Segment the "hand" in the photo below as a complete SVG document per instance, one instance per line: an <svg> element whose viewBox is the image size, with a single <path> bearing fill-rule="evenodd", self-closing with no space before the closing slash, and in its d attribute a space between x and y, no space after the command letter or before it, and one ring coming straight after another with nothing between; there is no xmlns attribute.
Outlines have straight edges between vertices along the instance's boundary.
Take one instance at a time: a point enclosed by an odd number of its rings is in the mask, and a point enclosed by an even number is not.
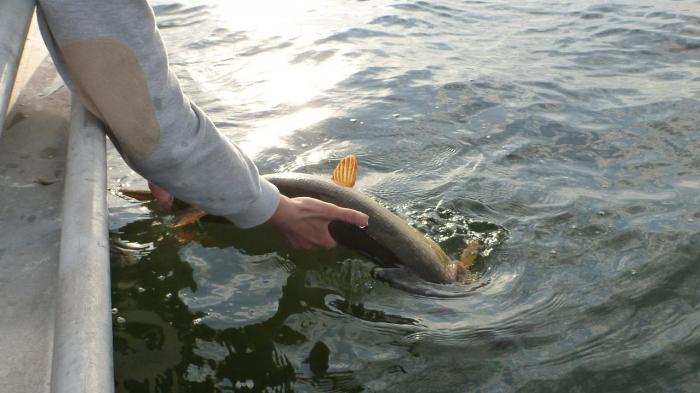
<svg viewBox="0 0 700 393"><path fill-rule="evenodd" d="M332 248L338 245L329 233L328 226L331 221L341 221L363 227L367 226L369 217L365 214L355 210L339 207L333 204L307 197L289 198L281 194L278 208L268 222L278 229L295 248L309 249L315 247Z"/></svg>
<svg viewBox="0 0 700 393"><path fill-rule="evenodd" d="M152 194L157 201L160 207L166 212L170 212L172 208L174 198L172 194L149 181L148 186Z"/></svg>

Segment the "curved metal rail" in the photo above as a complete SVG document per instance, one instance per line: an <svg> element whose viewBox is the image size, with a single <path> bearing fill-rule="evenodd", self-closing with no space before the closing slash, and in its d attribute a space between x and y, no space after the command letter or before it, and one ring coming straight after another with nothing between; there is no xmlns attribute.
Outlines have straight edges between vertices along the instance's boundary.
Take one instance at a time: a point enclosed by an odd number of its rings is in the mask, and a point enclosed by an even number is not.
<svg viewBox="0 0 700 393"><path fill-rule="evenodd" d="M52 393L114 392L110 274L106 196L106 155L105 135L101 123L80 104L75 96L72 102L63 205L56 311L51 389Z"/></svg>

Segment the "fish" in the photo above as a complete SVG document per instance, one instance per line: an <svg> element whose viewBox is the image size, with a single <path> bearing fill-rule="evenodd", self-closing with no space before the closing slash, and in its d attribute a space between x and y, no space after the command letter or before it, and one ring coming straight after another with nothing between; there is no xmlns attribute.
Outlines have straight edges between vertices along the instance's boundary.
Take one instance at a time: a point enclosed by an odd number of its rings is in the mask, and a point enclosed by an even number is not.
<svg viewBox="0 0 700 393"><path fill-rule="evenodd" d="M366 194L353 188L357 177L357 158L353 155L349 155L339 162L330 178L314 175L290 172L264 175L264 178L276 186L282 194L288 197L312 197L342 207L361 211L369 216L369 225L363 228L348 223L333 221L329 224L329 232L338 243L367 255L384 266L405 266L414 274L427 282L443 284L458 282L469 276L469 271L479 255L478 250L480 245L477 240L471 241L459 260L452 260L438 244ZM174 226L179 227L189 225L205 217L206 213L192 207L187 207L181 213ZM149 195L147 191L121 189L122 194L143 201Z"/></svg>

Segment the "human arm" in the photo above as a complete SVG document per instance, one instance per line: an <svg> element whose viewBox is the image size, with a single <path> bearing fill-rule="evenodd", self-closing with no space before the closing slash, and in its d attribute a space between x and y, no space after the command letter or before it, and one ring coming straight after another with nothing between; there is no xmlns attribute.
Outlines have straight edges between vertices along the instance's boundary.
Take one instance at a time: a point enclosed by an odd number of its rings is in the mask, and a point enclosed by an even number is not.
<svg viewBox="0 0 700 393"><path fill-rule="evenodd" d="M167 56L150 7L145 0L115 1L111 0L38 0L38 12L41 29L54 62L67 85L86 107L104 123L112 140L126 161L135 171L187 203L213 214L224 216L244 229L266 222L277 209L279 198L278 190L258 174L258 170L248 157L220 133L210 119L183 94L177 79L168 66Z"/></svg>
<svg viewBox="0 0 700 393"><path fill-rule="evenodd" d="M294 246L305 247L314 246L329 247L335 244L328 233L327 224L332 220L347 218L350 222L366 225L366 216L315 200L292 200L280 196L276 188L259 175L256 167L248 157L222 135L206 115L188 100L181 90L177 79L169 69L164 46L159 34L152 11L146 1L80 0L39 0L39 20L46 43L57 67L67 84L89 110L104 122L111 138L129 165L148 180L154 195L162 205L171 204L173 196L210 213L226 217L240 227L247 228L269 221L287 237Z"/></svg>

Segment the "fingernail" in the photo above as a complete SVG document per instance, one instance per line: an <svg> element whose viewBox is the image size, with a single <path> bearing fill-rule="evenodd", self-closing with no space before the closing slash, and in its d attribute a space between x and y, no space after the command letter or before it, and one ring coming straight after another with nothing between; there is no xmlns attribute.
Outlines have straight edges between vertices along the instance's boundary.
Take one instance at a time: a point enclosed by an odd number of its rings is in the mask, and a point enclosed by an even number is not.
<svg viewBox="0 0 700 393"><path fill-rule="evenodd" d="M367 221L364 225L359 225L359 228L362 229L366 229L368 227L368 223L369 217Z"/></svg>

